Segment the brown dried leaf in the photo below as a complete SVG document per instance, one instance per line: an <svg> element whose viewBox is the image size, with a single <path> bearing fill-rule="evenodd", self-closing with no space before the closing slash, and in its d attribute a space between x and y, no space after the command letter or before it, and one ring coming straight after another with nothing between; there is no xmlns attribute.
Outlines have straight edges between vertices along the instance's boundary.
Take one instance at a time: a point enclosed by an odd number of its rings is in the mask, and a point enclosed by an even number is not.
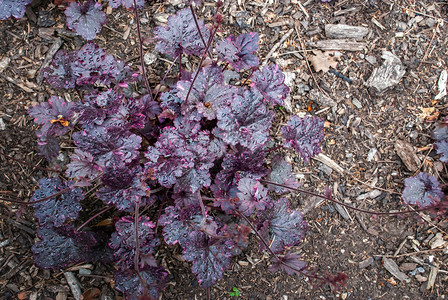
<svg viewBox="0 0 448 300"><path fill-rule="evenodd" d="M310 56L309 59L316 72L322 71L324 72L328 72L330 68L336 68L337 66L337 62L335 58L336 57L330 56L330 51L323 52L319 50L313 50L314 56Z"/></svg>

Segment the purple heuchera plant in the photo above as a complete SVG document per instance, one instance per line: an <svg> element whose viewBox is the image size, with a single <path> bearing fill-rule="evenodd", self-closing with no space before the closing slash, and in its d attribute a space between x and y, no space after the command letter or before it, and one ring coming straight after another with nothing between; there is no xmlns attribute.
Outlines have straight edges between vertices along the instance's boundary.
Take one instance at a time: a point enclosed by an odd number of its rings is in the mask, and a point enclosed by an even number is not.
<svg viewBox="0 0 448 300"><path fill-rule="evenodd" d="M26 6L32 2L32 0L0 0L0 20L5 20L12 16L13 16L18 19L18 18L22 18L24 15L26 10Z"/></svg>
<svg viewBox="0 0 448 300"><path fill-rule="evenodd" d="M96 36L101 30L102 25L106 23L106 14L102 10L102 5L92 0L88 0L83 4L79 4L73 1L65 11L65 15L67 16L67 27L72 30L74 30L86 40L93 40Z"/></svg>
<svg viewBox="0 0 448 300"><path fill-rule="evenodd" d="M121 5L127 8L133 8L134 6L134 0L109 0L109 5L113 8L117 8ZM145 0L136 0L137 8L141 8L144 6Z"/></svg>
<svg viewBox="0 0 448 300"><path fill-rule="evenodd" d="M439 182L437 181L436 177L430 175L426 173L420 172L417 176L408 178L404 180L405 187L402 194L402 198L405 203L411 205L416 205L422 208L431 206L437 204L445 198L444 194L439 186Z"/></svg>
<svg viewBox="0 0 448 300"><path fill-rule="evenodd" d="M305 162L308 162L310 158L320 153L321 152L320 143L324 140L323 128L324 122L320 119L314 116L307 116L303 118L296 116L291 116L291 117L286 126L281 129L281 131L285 140L284 145L292 148L301 155Z"/></svg>
<svg viewBox="0 0 448 300"><path fill-rule="evenodd" d="M177 79L166 80L167 88L158 98L144 89L139 96L142 77L132 73L130 67L110 55L93 43L87 43L77 51L57 53L51 65L43 70L43 75L52 86L59 89L76 89L82 100L72 103L55 97L30 109L30 114L41 127L39 131L39 151L51 159L59 150L57 136L70 132L76 148L71 156L65 174L78 182L64 183L58 179L44 179L32 199L41 227L37 232L41 239L33 248L37 265L46 268L63 268L72 263L91 261L96 257L113 257L119 269L115 275L116 288L131 300L141 296L158 297L168 274L158 266L154 256L160 243L154 232L156 222L161 226L166 244L179 244L184 259L192 263L192 270L203 288L213 285L230 265L232 257L240 254L247 246L252 228L269 243L274 253L281 253L285 248L298 245L307 230L301 213L290 209L288 199L274 200L269 192L288 192L274 184L283 184L294 188L298 185L290 166L280 157L271 157L269 133L274 116L270 104L282 104L288 90L284 83L284 76L277 65L267 66L252 75L252 87L232 85L232 78L240 78L239 74L212 63L194 70L182 71ZM206 49L188 7L169 18L168 25L154 29L158 50L173 57L214 53L212 49ZM115 233L103 236L87 232L85 222L81 233L75 230L82 194L75 186L88 185L93 179L100 182L95 196L124 215L115 225ZM306 160L319 152L323 134L323 121L313 117L300 118L293 116L282 130L286 146L295 148ZM229 62L238 71L259 65L256 56L258 34L248 33L220 42L216 48L222 60ZM292 273L304 264L294 253L279 257L273 268ZM75 9L88 8L84 13L87 26L89 10L102 14L100 7L91 1L82 6L72 4ZM40 198L69 186L71 190L38 204ZM199 20L199 29L206 41L213 41L210 30ZM133 0L110 0L110 6L133 7ZM160 220L150 219L146 209L160 211ZM109 252L96 251L106 244L110 245ZM98 30L99 21L92 29L95 34ZM52 251L59 251L66 256L57 256ZM137 221L129 213L140 216Z"/></svg>

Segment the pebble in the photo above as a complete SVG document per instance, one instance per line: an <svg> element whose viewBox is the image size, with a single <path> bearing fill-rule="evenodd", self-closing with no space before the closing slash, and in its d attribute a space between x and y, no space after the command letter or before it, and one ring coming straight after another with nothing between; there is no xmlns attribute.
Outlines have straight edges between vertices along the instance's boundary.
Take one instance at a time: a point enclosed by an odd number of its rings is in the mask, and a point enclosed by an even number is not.
<svg viewBox="0 0 448 300"><path fill-rule="evenodd" d="M414 270L417 266L417 264L415 263L402 263L400 266L400 270L404 272L410 271Z"/></svg>
<svg viewBox="0 0 448 300"><path fill-rule="evenodd" d="M427 281L427 277L417 274L416 276L415 274L415 279L416 277L417 281L421 282L425 282Z"/></svg>
<svg viewBox="0 0 448 300"><path fill-rule="evenodd" d="M359 263L358 265L360 269L366 268L371 265L373 264L374 260L372 257L368 257L368 258L360 262Z"/></svg>
<svg viewBox="0 0 448 300"><path fill-rule="evenodd" d="M375 56L369 55L365 57L366 61L373 65L377 63L377 60Z"/></svg>
<svg viewBox="0 0 448 300"><path fill-rule="evenodd" d="M359 109L363 108L362 107L362 103L356 98L355 97L352 101L353 105L354 105Z"/></svg>

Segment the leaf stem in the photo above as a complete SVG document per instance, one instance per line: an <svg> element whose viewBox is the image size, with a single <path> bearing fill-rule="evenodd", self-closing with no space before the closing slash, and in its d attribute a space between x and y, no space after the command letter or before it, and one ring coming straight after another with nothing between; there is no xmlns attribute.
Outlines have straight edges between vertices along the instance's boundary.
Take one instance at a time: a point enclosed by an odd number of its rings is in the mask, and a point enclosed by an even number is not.
<svg viewBox="0 0 448 300"><path fill-rule="evenodd" d="M173 67L176 62L177 58L177 56L170 65L168 69L164 75L164 76L161 81L161 82L165 82L164 81ZM155 92L154 100L156 100L161 88L161 86L159 86ZM180 72L179 73L180 75Z"/></svg>
<svg viewBox="0 0 448 300"><path fill-rule="evenodd" d="M102 214L113 208L113 206L109 206L111 207L108 207L102 210L91 217L89 219L76 229L77 232L78 230L78 232L90 222L97 217Z"/></svg>
<svg viewBox="0 0 448 300"><path fill-rule="evenodd" d="M139 50L140 62L144 79L144 82L150 96L152 100L153 98L152 91L150 87L148 79L144 62L143 53L143 46L141 32L140 25L140 21L137 7L136 0L134 0L134 8L136 19L137 28L139 45Z"/></svg>
<svg viewBox="0 0 448 300"><path fill-rule="evenodd" d="M190 5L189 5L194 21L199 34L201 39L203 43L205 48L207 48L207 44L204 38L200 29L198 21L192 4L190 2ZM206 53L210 50L206 49ZM211 57L211 55L209 52L209 56Z"/></svg>
<svg viewBox="0 0 448 300"><path fill-rule="evenodd" d="M295 188L285 185L265 180L260 180L260 182L285 188L295 191L308 194L317 197L324 199L348 208L359 212L364 213L375 215L391 215L389 216L405 214L428 210L428 208L417 209L413 210L409 210L394 212L383 212L368 210L357 208L348 204L341 202L330 197L328 197L312 192L304 190L299 188Z"/></svg>

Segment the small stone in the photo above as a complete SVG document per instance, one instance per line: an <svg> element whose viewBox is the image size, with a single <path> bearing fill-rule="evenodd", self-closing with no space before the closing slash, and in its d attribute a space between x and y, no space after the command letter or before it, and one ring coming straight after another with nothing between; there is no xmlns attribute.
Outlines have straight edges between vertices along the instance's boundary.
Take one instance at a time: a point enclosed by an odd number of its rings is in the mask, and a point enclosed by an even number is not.
<svg viewBox="0 0 448 300"><path fill-rule="evenodd" d="M400 31L401 32L406 30L407 28L407 24L404 22L397 22L397 31Z"/></svg>
<svg viewBox="0 0 448 300"><path fill-rule="evenodd" d="M352 101L353 105L357 107L359 109L363 108L362 107L362 103L356 98L355 97Z"/></svg>
<svg viewBox="0 0 448 300"><path fill-rule="evenodd" d="M366 61L373 65L375 65L377 62L377 60L375 56L373 56L369 55L365 57Z"/></svg>
<svg viewBox="0 0 448 300"><path fill-rule="evenodd" d="M89 275L91 274L91 270L83 268L80 268L78 272L79 272L80 275Z"/></svg>
<svg viewBox="0 0 448 300"><path fill-rule="evenodd" d="M154 63L157 59L157 56L155 54L151 53L145 53L144 56L144 61L146 65L150 65Z"/></svg>
<svg viewBox="0 0 448 300"><path fill-rule="evenodd" d="M9 65L10 61L10 58L8 57L4 57L0 62L0 73L4 71Z"/></svg>
<svg viewBox="0 0 448 300"><path fill-rule="evenodd" d="M368 257L368 258L360 262L359 263L358 265L360 269L366 268L371 265L373 264L374 260L372 257Z"/></svg>
<svg viewBox="0 0 448 300"><path fill-rule="evenodd" d="M417 264L415 263L402 263L399 268L400 268L401 271L406 272L414 270L417 266Z"/></svg>
<svg viewBox="0 0 448 300"><path fill-rule="evenodd" d="M3 118L0 118L0 130L2 131L6 129L5 122L4 124Z"/></svg>
<svg viewBox="0 0 448 300"><path fill-rule="evenodd" d="M425 282L427 281L427 277L423 276L419 274L416 274L415 277L417 280L417 281L421 282Z"/></svg>
<svg viewBox="0 0 448 300"><path fill-rule="evenodd" d="M370 149L367 156L367 162L373 161L372 160L377 152L377 149L375 148L370 148Z"/></svg>

